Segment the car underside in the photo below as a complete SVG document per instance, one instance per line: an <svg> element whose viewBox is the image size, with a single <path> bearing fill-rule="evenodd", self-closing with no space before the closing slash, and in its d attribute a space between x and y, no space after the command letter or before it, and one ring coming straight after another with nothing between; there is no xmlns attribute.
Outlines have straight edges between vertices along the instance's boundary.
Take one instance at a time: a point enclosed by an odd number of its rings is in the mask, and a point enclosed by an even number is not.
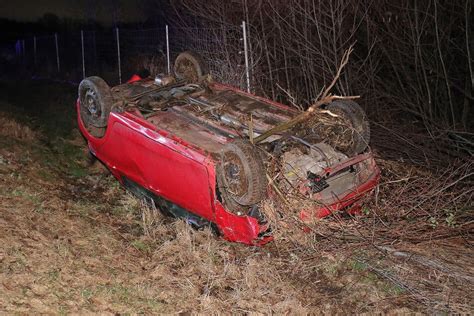
<svg viewBox="0 0 474 316"><path fill-rule="evenodd" d="M304 220L323 217L340 210L353 211L359 207L360 200L377 185L380 173L368 147L370 132L366 114L354 101L335 101L323 106L307 120L283 132L275 133L258 142L254 141L262 134L295 118L300 112L295 109L211 80L200 58L191 52L180 54L175 64L174 76L158 76L154 78L142 78L111 88L99 77L86 78L80 85L77 106L79 126L88 143L90 151L109 168L112 173L127 189L150 202L165 213L184 218L195 227L210 225L226 239L253 245L262 244L271 240L271 229L259 207L263 200L295 195L313 202L312 207L298 210L299 216Z"/></svg>

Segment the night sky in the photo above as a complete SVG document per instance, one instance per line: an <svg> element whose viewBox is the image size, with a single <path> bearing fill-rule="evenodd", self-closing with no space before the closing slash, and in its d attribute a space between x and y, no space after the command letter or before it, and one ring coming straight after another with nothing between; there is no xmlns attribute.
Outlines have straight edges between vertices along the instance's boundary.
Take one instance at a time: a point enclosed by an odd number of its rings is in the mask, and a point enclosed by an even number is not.
<svg viewBox="0 0 474 316"><path fill-rule="evenodd" d="M103 24L110 25L114 23L114 19L118 19L121 22L136 22L144 19L144 3L147 1L139 0L49 0L0 0L0 18L6 18L21 21L34 21L41 17L46 13L51 13L56 15L61 18L86 19L94 19Z"/></svg>

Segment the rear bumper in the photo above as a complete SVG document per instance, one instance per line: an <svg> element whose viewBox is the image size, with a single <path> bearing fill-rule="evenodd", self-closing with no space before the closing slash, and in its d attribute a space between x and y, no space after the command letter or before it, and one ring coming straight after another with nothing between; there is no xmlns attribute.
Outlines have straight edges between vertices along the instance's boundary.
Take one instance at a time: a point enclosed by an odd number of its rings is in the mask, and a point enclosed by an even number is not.
<svg viewBox="0 0 474 316"><path fill-rule="evenodd" d="M375 161L373 161L369 178L354 188L346 195L337 197L334 202L326 204L310 209L307 208L300 211L299 216L303 221L315 218L323 218L337 211L345 209L346 211L351 212L360 207L360 200L364 197L371 193L371 191L378 185L380 178L380 170L375 163ZM371 154L363 158L366 159L373 159Z"/></svg>

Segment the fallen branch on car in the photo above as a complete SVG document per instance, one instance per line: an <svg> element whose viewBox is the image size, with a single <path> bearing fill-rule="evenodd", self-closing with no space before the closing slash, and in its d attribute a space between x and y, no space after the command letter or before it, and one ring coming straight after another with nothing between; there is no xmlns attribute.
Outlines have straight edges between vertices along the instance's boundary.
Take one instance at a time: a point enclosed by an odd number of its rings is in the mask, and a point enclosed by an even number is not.
<svg viewBox="0 0 474 316"><path fill-rule="evenodd" d="M353 50L353 46L350 46L348 50L346 50L342 58L336 74L329 86L326 88L319 99L305 111L301 113L292 119L286 122L280 124L268 130L254 139L254 143L256 144L264 140L273 135L287 130L293 127L309 118L313 114L318 112L321 113L325 113L324 110L319 109L322 105L330 103L335 100L350 100L359 98L361 96L344 96L332 95L330 92L339 78L343 68L347 65L350 55Z"/></svg>

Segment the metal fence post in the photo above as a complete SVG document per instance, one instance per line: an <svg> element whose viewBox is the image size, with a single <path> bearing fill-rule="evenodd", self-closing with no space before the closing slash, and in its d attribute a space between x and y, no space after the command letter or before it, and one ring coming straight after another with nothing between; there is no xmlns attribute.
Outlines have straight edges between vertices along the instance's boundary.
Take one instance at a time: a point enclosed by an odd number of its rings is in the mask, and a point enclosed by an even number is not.
<svg viewBox="0 0 474 316"><path fill-rule="evenodd" d="M38 64L37 63L37 40L35 35L33 38L33 45L34 61L34 65Z"/></svg>
<svg viewBox="0 0 474 316"><path fill-rule="evenodd" d="M166 47L167 53L166 51L167 57L167 69L169 75L171 73L170 60L169 39L169 34L168 25L166 25Z"/></svg>
<svg viewBox="0 0 474 316"><path fill-rule="evenodd" d="M58 37L56 32L55 34L55 41L56 53L57 69L59 73L60 71L60 61L59 54Z"/></svg>
<svg viewBox="0 0 474 316"><path fill-rule="evenodd" d="M247 92L251 93L250 84L249 63L248 56L249 58L248 53L247 36L246 25L245 21L242 21L243 36L244 48L245 66L246 76Z"/></svg>
<svg viewBox="0 0 474 316"><path fill-rule="evenodd" d="M81 30L81 37L82 59L82 64L83 80L86 76L85 71L85 56L84 41L84 37L83 30Z"/></svg>
<svg viewBox="0 0 474 316"><path fill-rule="evenodd" d="M119 84L123 83L122 82L121 64L120 47L119 30L118 26L116 29L116 38L117 48L118 66L119 80Z"/></svg>

